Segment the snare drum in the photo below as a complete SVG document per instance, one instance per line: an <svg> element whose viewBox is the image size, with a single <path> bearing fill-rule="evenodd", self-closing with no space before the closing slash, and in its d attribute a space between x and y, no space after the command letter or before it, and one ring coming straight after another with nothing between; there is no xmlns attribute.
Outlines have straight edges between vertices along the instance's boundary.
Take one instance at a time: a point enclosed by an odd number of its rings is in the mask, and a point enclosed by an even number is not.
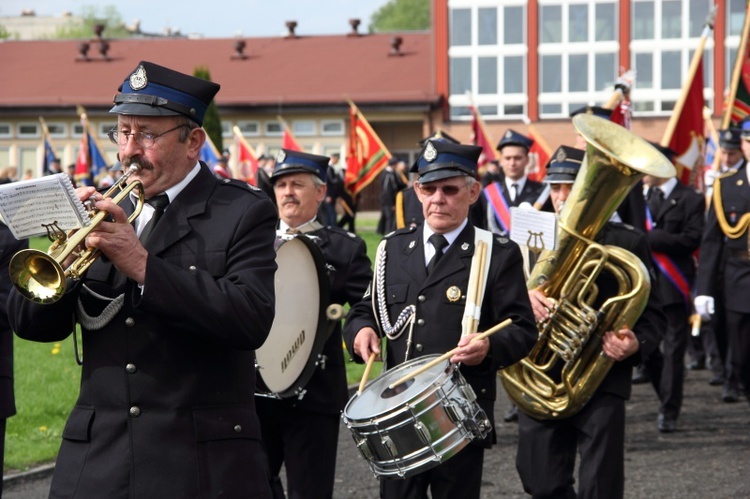
<svg viewBox="0 0 750 499"><path fill-rule="evenodd" d="M329 328L325 312L329 301L329 286L324 257L317 245L306 236L298 235L276 239L276 262L278 267L275 276L275 318L267 339L261 347L256 350L256 364L258 375L258 387L256 395L276 398L303 397L304 387L310 380L320 360L320 356L326 341Z"/></svg>
<svg viewBox="0 0 750 499"><path fill-rule="evenodd" d="M390 390L390 384L439 356L431 355L412 360L382 374L367 385L360 395L355 395L348 403L342 416L343 421L352 433L355 443L377 477L408 477L438 465L455 455L474 439L483 439L491 429L490 421L476 401L475 393L454 364L447 362L439 364Z"/></svg>

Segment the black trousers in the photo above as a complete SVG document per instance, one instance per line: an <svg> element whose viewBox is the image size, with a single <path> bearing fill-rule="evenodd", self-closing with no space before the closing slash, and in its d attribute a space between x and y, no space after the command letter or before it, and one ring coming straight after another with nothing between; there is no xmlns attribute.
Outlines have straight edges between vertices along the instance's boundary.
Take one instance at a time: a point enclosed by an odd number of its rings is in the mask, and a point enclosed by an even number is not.
<svg viewBox="0 0 750 499"><path fill-rule="evenodd" d="M662 344L662 354L655 353L649 356L645 363L647 371L661 402L660 413L671 419L677 419L680 413L683 397L684 374L685 370L684 359L690 333L689 316L689 311L684 303L674 303L664 306L664 312L668 320L667 329Z"/></svg>
<svg viewBox="0 0 750 499"><path fill-rule="evenodd" d="M729 349L728 347L730 371L740 384L738 388L744 390L746 394L750 394L750 314L726 310L726 319Z"/></svg>
<svg viewBox="0 0 750 499"><path fill-rule="evenodd" d="M427 493L429 488L431 499L478 499L480 495L483 462L484 448L478 445L469 444L457 454L442 464L411 477L403 479L393 478L380 478L380 495L382 499L428 499Z"/></svg>
<svg viewBox="0 0 750 499"><path fill-rule="evenodd" d="M256 397L256 408L261 424L262 444L268 458L272 479L277 490L280 486L279 475L283 463L287 477L286 497L290 499L307 498L332 498L335 476L338 435L340 424L339 414L320 414L293 407L285 402L266 398Z"/></svg>
<svg viewBox="0 0 750 499"><path fill-rule="evenodd" d="M525 491L535 498L597 498L618 499L624 496L624 456L625 400L614 395L596 393L578 414L562 420L537 420L519 412L519 438L516 465ZM578 494L574 488L574 470L577 451L580 456Z"/></svg>

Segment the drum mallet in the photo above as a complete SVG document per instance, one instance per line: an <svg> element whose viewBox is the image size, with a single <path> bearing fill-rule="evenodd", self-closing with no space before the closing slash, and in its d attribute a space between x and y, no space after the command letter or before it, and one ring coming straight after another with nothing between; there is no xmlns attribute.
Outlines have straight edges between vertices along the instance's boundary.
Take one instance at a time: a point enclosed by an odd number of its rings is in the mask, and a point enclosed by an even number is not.
<svg viewBox="0 0 750 499"><path fill-rule="evenodd" d="M369 374L374 363L376 357L376 353L372 352L369 357L366 366L359 386L357 391L357 395L361 394L364 388L369 376Z"/></svg>
<svg viewBox="0 0 750 499"><path fill-rule="evenodd" d="M407 374L390 385L388 389L392 389L401 384L411 379L453 356L461 347L456 347L430 362ZM489 336L512 324L512 320L510 318L503 321L486 331L472 338L469 343L487 338Z"/></svg>

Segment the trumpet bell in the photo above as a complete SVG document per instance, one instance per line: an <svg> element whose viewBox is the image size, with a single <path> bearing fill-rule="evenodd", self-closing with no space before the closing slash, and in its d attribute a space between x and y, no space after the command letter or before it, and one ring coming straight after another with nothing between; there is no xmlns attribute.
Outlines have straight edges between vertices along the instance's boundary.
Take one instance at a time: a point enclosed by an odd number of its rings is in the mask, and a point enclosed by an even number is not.
<svg viewBox="0 0 750 499"><path fill-rule="evenodd" d="M25 249L15 254L12 258L9 265L9 273L16 288L26 299L36 303L47 304L55 302L65 293L66 287L65 272L57 261L44 252L33 249Z"/></svg>

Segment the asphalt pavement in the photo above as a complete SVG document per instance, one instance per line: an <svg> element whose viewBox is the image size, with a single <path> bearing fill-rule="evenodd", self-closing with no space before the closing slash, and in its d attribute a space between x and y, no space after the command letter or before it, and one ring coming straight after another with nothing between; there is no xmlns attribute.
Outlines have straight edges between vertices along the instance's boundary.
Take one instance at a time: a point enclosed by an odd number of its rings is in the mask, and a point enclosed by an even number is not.
<svg viewBox="0 0 750 499"><path fill-rule="evenodd" d="M656 427L658 402L651 385L636 385L631 399L627 405L627 427L625 465L626 477L626 498L658 497L663 498L731 498L750 497L750 404L745 400L732 404L721 402L721 387L708 386L709 371L688 371L685 386L685 400L676 433L660 434ZM504 423L501 418L509 404L502 391L501 398L496 405L498 444L485 454L482 498L526 497L515 469L515 451L517 443L516 423ZM378 482L355 447L350 431L342 425L340 436L334 497L338 499L365 499L378 497ZM29 474L5 476L5 499L39 499L47 497L51 473L47 465Z"/></svg>

